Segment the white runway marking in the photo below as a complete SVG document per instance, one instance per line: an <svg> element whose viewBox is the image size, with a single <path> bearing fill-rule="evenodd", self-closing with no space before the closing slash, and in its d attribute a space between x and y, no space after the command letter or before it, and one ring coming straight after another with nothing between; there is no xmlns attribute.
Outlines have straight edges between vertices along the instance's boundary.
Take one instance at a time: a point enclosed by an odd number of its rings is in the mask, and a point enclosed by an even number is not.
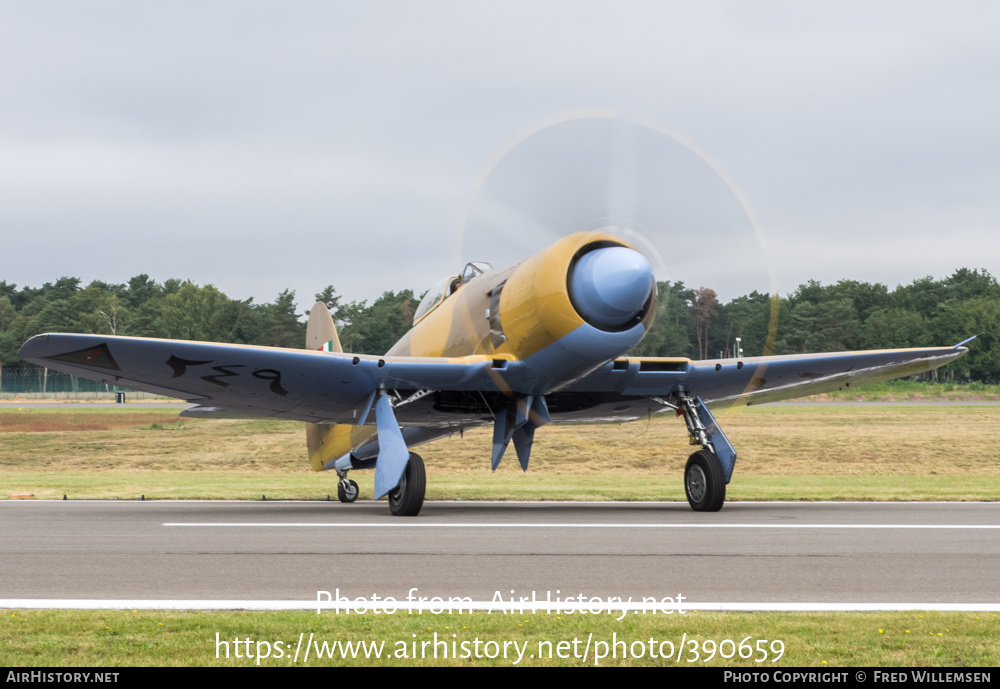
<svg viewBox="0 0 1000 689"><path fill-rule="evenodd" d="M317 610L317 600L242 600L220 599L197 600L121 599L0 599L0 609L71 609L94 610L120 609L149 610ZM898 611L999 612L1000 603L932 603L888 602L856 603L802 602L706 602L684 601L682 608L686 611L830 612ZM451 602L453 610L474 611L559 611L564 612L585 610L591 612L594 605L567 602L551 603L546 602L502 603L494 601L463 601ZM449 600L409 602L402 600L387 605L397 611L409 610L425 612L438 611L449 606ZM606 614L608 610L649 611L664 611L663 603L613 603L605 600L595 607ZM332 604L323 602L322 609L329 614L335 614ZM384 603L379 609L386 609Z"/></svg>
<svg viewBox="0 0 1000 689"><path fill-rule="evenodd" d="M611 528L626 529L693 529L697 528L714 529L915 529L948 529L999 530L1000 525L960 524L844 524L816 523L809 524L733 523L569 523L492 522L470 523L412 522L402 521L392 523L380 522L373 523L329 522L182 522L162 523L166 527L228 527L273 528L407 528L578 528L601 529Z"/></svg>

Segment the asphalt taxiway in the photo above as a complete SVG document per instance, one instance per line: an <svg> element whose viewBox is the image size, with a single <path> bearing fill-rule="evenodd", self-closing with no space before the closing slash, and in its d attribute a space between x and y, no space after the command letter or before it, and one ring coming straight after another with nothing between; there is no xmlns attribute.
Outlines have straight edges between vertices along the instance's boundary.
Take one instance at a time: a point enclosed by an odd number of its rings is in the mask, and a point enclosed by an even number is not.
<svg viewBox="0 0 1000 689"><path fill-rule="evenodd" d="M913 603L997 604L1000 566L1000 503L728 503L720 513L697 514L681 503L428 502L417 518L392 518L384 501L345 505L333 502L90 501L4 501L0 503L0 599L147 599L311 600L318 590L341 590L342 595L405 598L413 588L427 596L464 596L485 600L502 593L572 596L683 596L690 601Z"/></svg>

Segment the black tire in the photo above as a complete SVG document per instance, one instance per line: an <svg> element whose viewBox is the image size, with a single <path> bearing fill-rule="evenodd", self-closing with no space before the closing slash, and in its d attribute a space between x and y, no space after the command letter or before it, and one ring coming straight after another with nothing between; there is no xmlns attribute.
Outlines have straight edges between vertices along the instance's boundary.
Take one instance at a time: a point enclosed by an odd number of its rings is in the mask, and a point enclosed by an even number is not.
<svg viewBox="0 0 1000 689"><path fill-rule="evenodd" d="M352 503L357 500L359 493L359 486L354 480L346 479L348 480L339 482L337 491L337 495L340 502L345 503Z"/></svg>
<svg viewBox="0 0 1000 689"><path fill-rule="evenodd" d="M424 499L426 483L425 468L421 457L417 454L411 452L403 476L395 489L389 492L388 497L391 513L396 516L415 516L420 512Z"/></svg>
<svg viewBox="0 0 1000 689"><path fill-rule="evenodd" d="M706 450L701 450L691 455L686 465L684 477L685 490L690 506L696 511L715 512L721 510L725 501L726 486L720 461L714 454Z"/></svg>

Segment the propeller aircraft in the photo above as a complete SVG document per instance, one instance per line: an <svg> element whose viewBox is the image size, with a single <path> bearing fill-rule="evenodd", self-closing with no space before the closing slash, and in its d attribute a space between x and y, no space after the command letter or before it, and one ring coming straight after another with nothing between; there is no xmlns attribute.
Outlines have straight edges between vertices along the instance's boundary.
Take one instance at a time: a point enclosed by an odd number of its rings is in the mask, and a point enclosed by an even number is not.
<svg viewBox="0 0 1000 689"><path fill-rule="evenodd" d="M712 407L757 404L834 390L846 385L890 379L932 370L968 352L961 346L755 357L720 360L626 356L648 332L656 310L656 282L648 259L615 234L591 231L569 235L520 263L502 269L470 262L461 274L444 279L428 291L415 312L412 329L383 356L343 353L332 317L324 304L318 302L309 315L305 350L227 344L78 334L42 334L29 339L19 351L21 360L110 384L193 402L181 415L202 418L260 417L306 421L309 462L315 471L334 470L339 477L338 498L349 503L358 498L358 484L347 477L351 470L375 468L375 498L386 496L393 515L417 516L424 501L426 478L423 460L409 448L477 426L493 426L491 465L495 470L512 443L521 468L527 471L535 432L547 423L623 422L669 411L683 418L691 444L701 447L687 460L683 478L688 501L695 511L721 510L738 455L711 412Z"/></svg>

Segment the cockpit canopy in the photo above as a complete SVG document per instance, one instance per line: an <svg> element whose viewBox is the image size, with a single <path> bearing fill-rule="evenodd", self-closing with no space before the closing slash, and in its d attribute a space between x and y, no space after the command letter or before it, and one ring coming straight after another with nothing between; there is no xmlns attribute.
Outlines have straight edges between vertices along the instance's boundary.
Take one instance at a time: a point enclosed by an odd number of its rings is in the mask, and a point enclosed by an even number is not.
<svg viewBox="0 0 1000 689"><path fill-rule="evenodd" d="M459 287L492 269L492 265L485 262L469 262L464 268L461 275L447 277L441 280L426 292L414 315L413 322L416 323L439 304L456 291Z"/></svg>

